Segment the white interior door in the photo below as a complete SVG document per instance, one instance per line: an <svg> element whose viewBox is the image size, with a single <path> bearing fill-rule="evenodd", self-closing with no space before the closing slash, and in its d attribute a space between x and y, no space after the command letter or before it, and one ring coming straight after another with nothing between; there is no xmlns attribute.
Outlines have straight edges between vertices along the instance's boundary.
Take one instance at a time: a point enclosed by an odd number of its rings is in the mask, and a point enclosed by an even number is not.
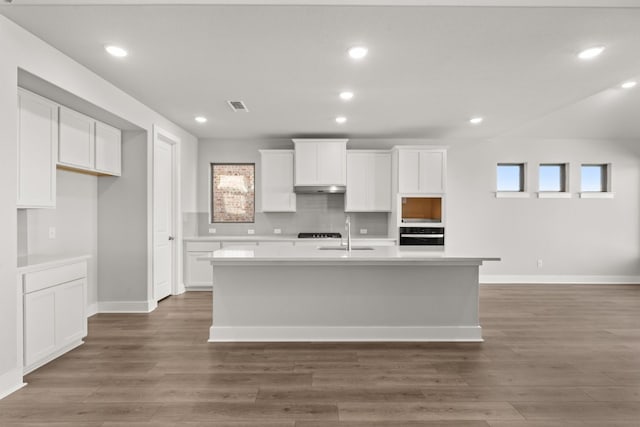
<svg viewBox="0 0 640 427"><path fill-rule="evenodd" d="M168 296L172 293L175 264L174 259L175 246L174 221L175 188L173 178L174 151L171 143L161 138L154 138L154 183L153 187L154 213L154 268L154 299L158 301Z"/></svg>

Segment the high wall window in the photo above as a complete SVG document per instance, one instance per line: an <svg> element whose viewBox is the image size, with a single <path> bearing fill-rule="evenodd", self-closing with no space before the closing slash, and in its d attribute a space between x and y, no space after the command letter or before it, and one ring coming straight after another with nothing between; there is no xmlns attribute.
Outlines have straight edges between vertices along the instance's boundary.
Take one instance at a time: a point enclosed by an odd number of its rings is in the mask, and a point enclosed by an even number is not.
<svg viewBox="0 0 640 427"><path fill-rule="evenodd" d="M567 168L566 164L540 164L539 169L539 192L567 192Z"/></svg>
<svg viewBox="0 0 640 427"><path fill-rule="evenodd" d="M525 163L501 163L497 165L497 192L525 192Z"/></svg>
<svg viewBox="0 0 640 427"><path fill-rule="evenodd" d="M610 191L609 174L609 164L583 164L581 167L581 192L605 192Z"/></svg>

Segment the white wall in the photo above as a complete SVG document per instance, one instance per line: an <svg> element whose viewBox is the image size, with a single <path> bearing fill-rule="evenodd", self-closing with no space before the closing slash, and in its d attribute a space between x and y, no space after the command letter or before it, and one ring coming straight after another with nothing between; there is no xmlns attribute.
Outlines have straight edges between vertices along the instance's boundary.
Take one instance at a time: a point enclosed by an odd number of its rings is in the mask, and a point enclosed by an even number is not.
<svg viewBox="0 0 640 427"><path fill-rule="evenodd" d="M22 375L18 349L19 337L22 333L18 310L20 301L16 280L17 272L16 262L17 254L16 162L6 159L16 159L17 121L16 113L17 77L19 68L133 124L146 132L146 153L144 169L148 172L142 181L146 189L143 195L144 202L134 208L121 204L121 210L136 209L132 214L146 216L147 220L139 234L130 237L147 249L141 263L136 267L142 274L143 280L135 285L146 291L146 298L150 298L151 280L150 250L151 246L151 181L149 175L151 162L153 126L158 125L180 138L183 146L189 145L193 151L197 141L194 137L105 80L4 17L0 15L0 49L2 56L0 63L0 158L5 159L0 172L0 224L0 232L3 237L0 241L0 350L0 396L20 385ZM189 186L189 180L184 181Z"/></svg>

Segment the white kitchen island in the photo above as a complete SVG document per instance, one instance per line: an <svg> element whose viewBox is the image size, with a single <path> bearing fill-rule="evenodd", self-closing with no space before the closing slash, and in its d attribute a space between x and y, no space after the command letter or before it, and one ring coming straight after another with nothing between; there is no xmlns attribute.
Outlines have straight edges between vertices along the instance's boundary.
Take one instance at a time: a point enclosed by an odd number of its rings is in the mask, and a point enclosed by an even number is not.
<svg viewBox="0 0 640 427"><path fill-rule="evenodd" d="M482 341L482 332L478 317L479 267L485 261L498 261L500 258L456 256L446 253L393 246L351 251L325 250L312 247L254 247L221 249L202 259L211 262L213 270L213 319L209 337L209 342L273 341Z"/></svg>

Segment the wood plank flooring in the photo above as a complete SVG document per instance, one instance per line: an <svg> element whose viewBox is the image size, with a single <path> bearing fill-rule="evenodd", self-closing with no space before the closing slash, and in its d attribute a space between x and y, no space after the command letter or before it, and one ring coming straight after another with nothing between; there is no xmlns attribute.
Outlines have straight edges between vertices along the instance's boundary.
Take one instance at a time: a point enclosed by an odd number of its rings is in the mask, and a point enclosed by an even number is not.
<svg viewBox="0 0 640 427"><path fill-rule="evenodd" d="M29 385L0 402L0 426L107 427L179 426L266 427L337 427L416 426L445 427L570 427L575 426L640 427L640 286L604 286L498 285L481 287L481 321L486 342L477 344L451 343L207 343L211 314L211 293L202 292L189 293L163 301L155 312L147 315L99 314L89 320L89 335L84 345L25 377Z"/></svg>

